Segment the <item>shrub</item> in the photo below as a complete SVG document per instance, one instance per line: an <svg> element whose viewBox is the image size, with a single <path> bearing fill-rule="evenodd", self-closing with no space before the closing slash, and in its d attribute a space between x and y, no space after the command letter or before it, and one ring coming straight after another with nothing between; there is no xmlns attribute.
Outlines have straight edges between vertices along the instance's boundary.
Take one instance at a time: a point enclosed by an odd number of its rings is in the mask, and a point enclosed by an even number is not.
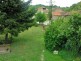
<svg viewBox="0 0 81 61"><path fill-rule="evenodd" d="M70 50L75 54L76 54L80 53L81 49L81 15L76 13L76 14L71 17L70 22L71 24L68 31L70 32L68 33L67 34L67 39L68 39L66 44L66 48L69 50Z"/></svg>
<svg viewBox="0 0 81 61"><path fill-rule="evenodd" d="M45 31L45 27L43 23L45 23L43 22L47 20L46 15L45 13L39 12L35 15L35 21L40 23Z"/></svg>
<svg viewBox="0 0 81 61"><path fill-rule="evenodd" d="M67 18L61 19L59 19L53 22L47 29L45 33L45 45L47 49L51 51L55 50L59 50L64 48L71 51L75 54L80 53L81 51L81 15L80 14L76 14L72 16Z"/></svg>
<svg viewBox="0 0 81 61"><path fill-rule="evenodd" d="M45 13L38 12L35 16L35 20L41 23L44 23L42 22L46 21L46 17Z"/></svg>
<svg viewBox="0 0 81 61"><path fill-rule="evenodd" d="M45 33L45 45L47 49L51 51L55 50L59 50L63 48L66 43L67 39L66 34L65 36L66 32L65 32L69 26L69 22L68 24L69 21L65 19L63 20L64 19L59 19L55 21L47 28L47 29ZM66 26L65 27L65 25L66 25Z"/></svg>

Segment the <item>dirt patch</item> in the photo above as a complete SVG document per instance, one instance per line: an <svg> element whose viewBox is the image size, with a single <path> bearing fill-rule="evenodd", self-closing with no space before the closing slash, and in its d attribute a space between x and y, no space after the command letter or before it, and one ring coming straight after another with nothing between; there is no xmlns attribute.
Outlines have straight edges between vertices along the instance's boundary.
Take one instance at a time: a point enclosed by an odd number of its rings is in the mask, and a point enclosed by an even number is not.
<svg viewBox="0 0 81 61"><path fill-rule="evenodd" d="M0 54L6 53L10 53L11 49L10 48L10 44L2 44L4 45L0 45Z"/></svg>

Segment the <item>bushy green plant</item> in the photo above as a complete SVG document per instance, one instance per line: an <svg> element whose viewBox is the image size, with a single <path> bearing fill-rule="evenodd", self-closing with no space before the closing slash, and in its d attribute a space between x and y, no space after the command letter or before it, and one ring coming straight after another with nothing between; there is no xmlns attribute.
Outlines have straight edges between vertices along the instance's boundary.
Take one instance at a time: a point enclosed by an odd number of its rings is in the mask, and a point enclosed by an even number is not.
<svg viewBox="0 0 81 61"><path fill-rule="evenodd" d="M61 19L57 19L59 20L54 21L48 28L46 31L45 36L45 45L47 49L53 51L54 50L58 50L63 48L67 40L67 38L65 34L67 33L65 32L69 26L69 21L65 19L66 20ZM66 25L66 26L65 27L65 25Z"/></svg>
<svg viewBox="0 0 81 61"><path fill-rule="evenodd" d="M80 53L81 49L81 15L76 13L75 15L74 13L70 20L70 24L71 24L68 30L70 32L66 34L68 35L66 35L68 40L67 39L66 47L67 49L72 51L72 52L76 54L79 53Z"/></svg>
<svg viewBox="0 0 81 61"><path fill-rule="evenodd" d="M36 23L37 21L42 25L43 29L45 28L43 23L45 23L43 22L47 20L45 13L39 12L35 15L35 19Z"/></svg>
<svg viewBox="0 0 81 61"><path fill-rule="evenodd" d="M44 23L42 22L46 21L46 15L44 13L38 12L35 17L35 20L41 23Z"/></svg>
<svg viewBox="0 0 81 61"><path fill-rule="evenodd" d="M55 21L50 25L46 31L45 36L45 45L47 49L51 51L55 50L59 50L64 48L71 51L75 54L80 53L81 51L81 15L79 14L73 14L72 16L67 18L61 19L59 19Z"/></svg>

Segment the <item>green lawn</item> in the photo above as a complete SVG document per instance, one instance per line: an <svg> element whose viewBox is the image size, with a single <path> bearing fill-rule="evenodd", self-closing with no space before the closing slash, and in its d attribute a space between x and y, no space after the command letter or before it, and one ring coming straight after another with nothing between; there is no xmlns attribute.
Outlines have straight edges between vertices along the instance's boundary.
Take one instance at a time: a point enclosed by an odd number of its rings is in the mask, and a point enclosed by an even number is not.
<svg viewBox="0 0 81 61"><path fill-rule="evenodd" d="M14 42L11 46L11 48L12 52L8 54L4 54L0 55L0 61L42 61L41 58L42 60L42 56L40 55L44 55L43 60L44 61L67 61L65 60L59 55L55 55L51 53L46 50L45 50L44 46L44 30L43 32L42 27L31 27L33 28L28 28L30 29L25 31L21 33L20 33L18 37L14 38ZM44 50L46 51L44 53L43 50Z"/></svg>

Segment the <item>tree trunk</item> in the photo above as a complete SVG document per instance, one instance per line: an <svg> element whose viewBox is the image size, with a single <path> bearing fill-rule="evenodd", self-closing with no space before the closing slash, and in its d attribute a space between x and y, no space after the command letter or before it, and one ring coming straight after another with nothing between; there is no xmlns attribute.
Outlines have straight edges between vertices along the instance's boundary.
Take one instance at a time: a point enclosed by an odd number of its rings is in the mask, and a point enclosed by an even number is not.
<svg viewBox="0 0 81 61"><path fill-rule="evenodd" d="M5 36L5 43L8 43L8 33L6 33Z"/></svg>

